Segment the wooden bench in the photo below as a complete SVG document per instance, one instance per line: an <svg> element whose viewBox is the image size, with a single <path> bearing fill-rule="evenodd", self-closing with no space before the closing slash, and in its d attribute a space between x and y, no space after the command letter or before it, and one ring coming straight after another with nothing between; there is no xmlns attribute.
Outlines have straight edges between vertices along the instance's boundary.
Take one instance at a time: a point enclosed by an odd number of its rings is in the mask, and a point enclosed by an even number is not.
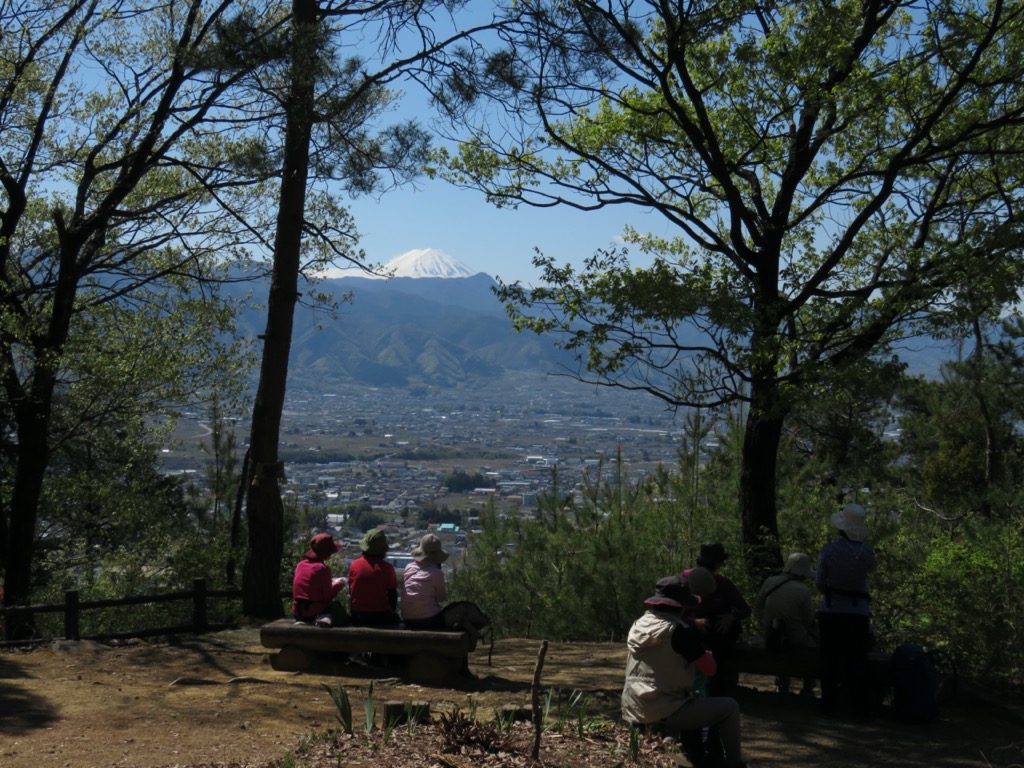
<svg viewBox="0 0 1024 768"><path fill-rule="evenodd" d="M406 673L411 682L424 685L437 685L456 682L465 669L469 654L476 648L476 638L467 632L431 631L354 626L322 628L288 619L281 619L261 626L260 637L263 647L280 650L271 657L271 667L276 670L332 673L351 653L371 653L403 658Z"/></svg>
<svg viewBox="0 0 1024 768"><path fill-rule="evenodd" d="M788 676L795 680L806 679L817 679L819 675L819 655L816 649L794 649L784 653L771 652L761 646L740 644L734 649L732 657L734 667L740 672L759 675ZM891 663L889 654L872 651L869 655L869 676L873 690L882 694L892 685Z"/></svg>

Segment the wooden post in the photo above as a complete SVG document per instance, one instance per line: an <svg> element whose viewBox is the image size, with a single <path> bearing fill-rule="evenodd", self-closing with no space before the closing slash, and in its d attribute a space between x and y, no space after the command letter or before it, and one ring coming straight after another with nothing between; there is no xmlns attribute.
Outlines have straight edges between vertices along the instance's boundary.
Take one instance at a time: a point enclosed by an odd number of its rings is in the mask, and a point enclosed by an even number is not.
<svg viewBox="0 0 1024 768"><path fill-rule="evenodd" d="M539 759L540 744L543 727L543 712L540 701L540 681L545 657L548 647L548 641L544 639L540 648L532 682L532 709L534 732L534 736L532 752L532 759L535 761Z"/></svg>
<svg viewBox="0 0 1024 768"><path fill-rule="evenodd" d="M206 632L208 628L207 607L206 601L207 595L205 578L196 578L193 582L193 597L194 601L193 612L193 631L198 634Z"/></svg>
<svg viewBox="0 0 1024 768"><path fill-rule="evenodd" d="M77 590L67 590L65 594L64 619L64 635L66 639L75 641L80 640L79 612L79 594Z"/></svg>
<svg viewBox="0 0 1024 768"><path fill-rule="evenodd" d="M397 701L385 701L383 709L383 723L385 729L391 729L408 721L408 712L405 702Z"/></svg>

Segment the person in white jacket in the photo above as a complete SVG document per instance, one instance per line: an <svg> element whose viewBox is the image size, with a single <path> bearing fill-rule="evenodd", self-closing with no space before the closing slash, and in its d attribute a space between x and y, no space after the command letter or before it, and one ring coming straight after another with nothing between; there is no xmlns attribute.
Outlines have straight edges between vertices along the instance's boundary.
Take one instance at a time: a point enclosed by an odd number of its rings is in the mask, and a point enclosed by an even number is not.
<svg viewBox="0 0 1024 768"><path fill-rule="evenodd" d="M669 576L658 581L655 595L644 601L646 612L632 624L628 637L625 682L621 698L622 717L628 722L643 725L660 724L670 734L685 741L684 735L717 725L727 768L745 767L741 752L740 717L738 702L728 697L695 697L693 693L694 670L698 669L709 677L715 673L716 665L713 654L705 649L699 632L682 619L683 607L696 605L697 600L687 589L685 577Z"/></svg>

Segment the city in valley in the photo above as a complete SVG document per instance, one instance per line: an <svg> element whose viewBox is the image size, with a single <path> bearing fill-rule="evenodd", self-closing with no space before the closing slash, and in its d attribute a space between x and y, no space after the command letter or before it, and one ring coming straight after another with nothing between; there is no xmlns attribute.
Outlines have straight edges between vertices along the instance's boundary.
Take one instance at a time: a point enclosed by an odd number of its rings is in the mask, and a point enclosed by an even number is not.
<svg viewBox="0 0 1024 768"><path fill-rule="evenodd" d="M539 496L556 486L561 494L581 493L587 483L638 482L660 465L674 470L681 448L692 443L687 434L692 419L646 394L584 384L568 377L531 374L473 389L344 387L321 392L308 386L290 388L282 422L280 454L288 479L282 489L286 502L294 505L311 525L333 531L345 543L344 556L357 554L360 531L348 525L343 511L353 505L368 506L383 519L396 554L411 549L425 530L419 514L426 509L461 512L460 523L441 525L439 532L457 556L480 510L493 503L499 512L533 513ZM167 473L184 473L199 487L206 486L206 466L213 462L210 420L195 412L180 420L173 445L163 450L163 461ZM235 435L240 467L249 425L247 414L223 421ZM460 472L486 481L455 494L444 486L445 477ZM702 441L705 449L715 444L713 435Z"/></svg>

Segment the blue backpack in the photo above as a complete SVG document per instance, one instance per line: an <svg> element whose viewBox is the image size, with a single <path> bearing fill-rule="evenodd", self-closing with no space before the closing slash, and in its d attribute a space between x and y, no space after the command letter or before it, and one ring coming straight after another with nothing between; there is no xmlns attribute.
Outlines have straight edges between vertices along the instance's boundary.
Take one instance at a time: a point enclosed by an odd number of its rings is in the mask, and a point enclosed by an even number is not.
<svg viewBox="0 0 1024 768"><path fill-rule="evenodd" d="M939 678L932 653L913 643L908 643L898 647L893 651L891 659L891 668L894 690L894 713L896 718L905 722L926 723L936 718L938 714L938 690Z"/></svg>

